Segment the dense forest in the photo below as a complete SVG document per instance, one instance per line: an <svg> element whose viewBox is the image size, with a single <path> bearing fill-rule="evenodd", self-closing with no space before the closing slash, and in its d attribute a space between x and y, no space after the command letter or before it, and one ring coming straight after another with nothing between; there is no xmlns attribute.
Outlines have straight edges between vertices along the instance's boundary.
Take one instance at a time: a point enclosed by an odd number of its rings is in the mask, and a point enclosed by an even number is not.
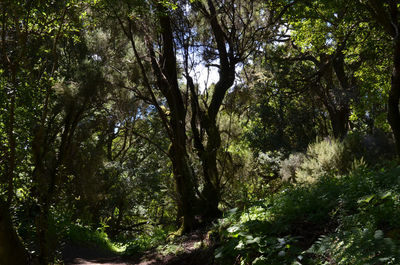
<svg viewBox="0 0 400 265"><path fill-rule="evenodd" d="M400 3L396 0L31 0L0 0L0 265L95 264L235 264L239 265L286 264L400 264Z"/></svg>

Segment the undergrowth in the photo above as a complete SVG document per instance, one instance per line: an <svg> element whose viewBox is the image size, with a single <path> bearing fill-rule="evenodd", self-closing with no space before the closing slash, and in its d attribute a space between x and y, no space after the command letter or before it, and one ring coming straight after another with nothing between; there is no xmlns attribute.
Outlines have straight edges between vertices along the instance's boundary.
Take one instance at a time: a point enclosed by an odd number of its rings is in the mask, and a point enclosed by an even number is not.
<svg viewBox="0 0 400 265"><path fill-rule="evenodd" d="M221 264L299 264L400 264L400 166L387 166L381 169L373 170L365 167L361 167L346 175L340 177L322 176L312 184L289 186L278 193L262 201L255 202L244 211L232 210L220 221L216 228L219 232L221 237L221 245L216 251L216 260Z"/></svg>
<svg viewBox="0 0 400 265"><path fill-rule="evenodd" d="M126 243L126 249L124 253L126 255L140 255L142 254L147 250L154 248L165 243L168 235L168 231L158 227L154 227L153 229L146 233L141 234L134 239Z"/></svg>
<svg viewBox="0 0 400 265"><path fill-rule="evenodd" d="M102 229L93 230L89 227L84 226L76 224L70 225L67 231L69 240L74 243L79 244L90 247L97 248L108 251L116 253L124 253L126 246L112 241L108 236L106 232Z"/></svg>

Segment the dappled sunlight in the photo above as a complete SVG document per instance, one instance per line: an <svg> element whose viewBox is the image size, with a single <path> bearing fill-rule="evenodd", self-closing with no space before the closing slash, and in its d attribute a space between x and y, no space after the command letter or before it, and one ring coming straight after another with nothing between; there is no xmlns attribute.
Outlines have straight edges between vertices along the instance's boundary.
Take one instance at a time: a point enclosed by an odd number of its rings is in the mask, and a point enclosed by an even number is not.
<svg viewBox="0 0 400 265"><path fill-rule="evenodd" d="M29 1L1 0L0 9L0 265L80 265L100 264L131 265L263 265L278 264L307 265L335 264L339 265L400 264L400 5L394 0L267 0L95 0Z"/></svg>

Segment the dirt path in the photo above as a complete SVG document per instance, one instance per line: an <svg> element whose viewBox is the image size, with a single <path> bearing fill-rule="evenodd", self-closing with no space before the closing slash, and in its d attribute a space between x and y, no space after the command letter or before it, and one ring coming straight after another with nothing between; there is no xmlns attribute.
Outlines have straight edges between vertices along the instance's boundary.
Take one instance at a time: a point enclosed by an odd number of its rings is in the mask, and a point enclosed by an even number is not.
<svg viewBox="0 0 400 265"><path fill-rule="evenodd" d="M117 256L115 254L97 249L89 248L82 246L66 246L64 250L63 257L66 265L209 265L214 264L213 256L213 248L209 247L209 243L204 234L198 233L194 233L187 236L178 244L181 250L178 254L162 254L155 250L146 252L141 258L128 258Z"/></svg>
<svg viewBox="0 0 400 265"><path fill-rule="evenodd" d="M94 259L90 259L76 258L71 261L68 263L66 264L70 265L74 264L78 265L126 265L135 264L122 261L119 257L115 257L117 258L106 258Z"/></svg>
<svg viewBox="0 0 400 265"><path fill-rule="evenodd" d="M63 259L66 265L100 265L98 264L107 265L129 265L135 263L128 263L122 260L121 257L115 255L114 253L95 248L91 248L86 246L78 245L66 245L63 251Z"/></svg>

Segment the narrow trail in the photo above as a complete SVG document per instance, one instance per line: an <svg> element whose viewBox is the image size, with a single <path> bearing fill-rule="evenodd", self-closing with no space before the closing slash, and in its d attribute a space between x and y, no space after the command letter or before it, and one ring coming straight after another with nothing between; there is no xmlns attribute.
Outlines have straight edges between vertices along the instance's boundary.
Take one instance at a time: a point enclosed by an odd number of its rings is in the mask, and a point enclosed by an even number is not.
<svg viewBox="0 0 400 265"><path fill-rule="evenodd" d="M64 248L63 255L63 260L66 265L93 265L97 264L108 265L114 264L115 265L125 265L136 264L134 263L129 263L113 253L99 249L85 246L81 245L68 245Z"/></svg>
<svg viewBox="0 0 400 265"><path fill-rule="evenodd" d="M214 248L209 246L209 242L204 234L194 233L185 238L179 245L181 246L182 250L177 254L163 254L154 249L147 252L140 258L126 257L122 257L99 249L95 249L77 245L66 246L63 253L63 258L66 265L210 265L214 264L213 254ZM198 247L200 246L207 246L205 247Z"/></svg>
<svg viewBox="0 0 400 265"><path fill-rule="evenodd" d="M125 265L136 264L134 263L130 263L119 260L121 259L117 257L115 258L104 258L90 259L76 258L72 261L65 264L72 265L74 264L79 265Z"/></svg>

